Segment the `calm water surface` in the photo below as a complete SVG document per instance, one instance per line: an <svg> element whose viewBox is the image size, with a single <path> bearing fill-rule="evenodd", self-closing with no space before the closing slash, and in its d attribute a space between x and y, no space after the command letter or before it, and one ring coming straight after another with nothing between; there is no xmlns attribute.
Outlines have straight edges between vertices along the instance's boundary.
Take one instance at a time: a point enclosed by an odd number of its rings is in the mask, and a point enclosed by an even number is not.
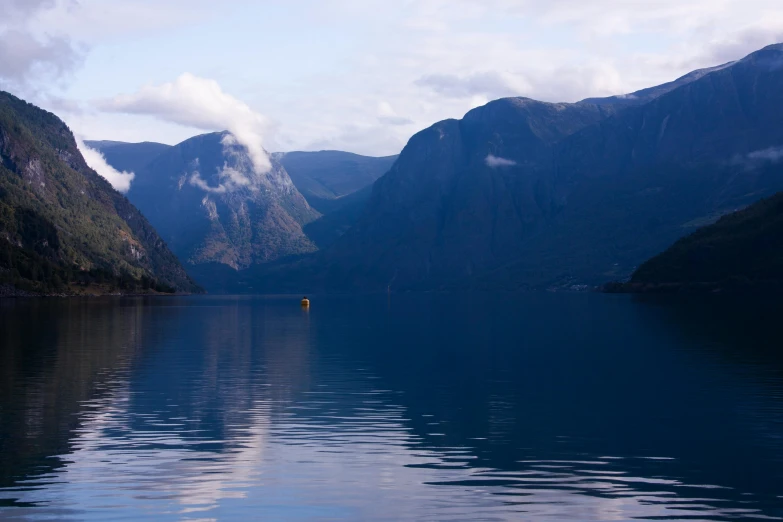
<svg viewBox="0 0 783 522"><path fill-rule="evenodd" d="M311 311L300 310L297 297L232 297L0 300L0 520L619 520L642 519L737 520L783 519L783 347L778 303L748 303L716 298L673 302L594 294L534 294L515 296L396 295L377 297L315 297Z"/></svg>

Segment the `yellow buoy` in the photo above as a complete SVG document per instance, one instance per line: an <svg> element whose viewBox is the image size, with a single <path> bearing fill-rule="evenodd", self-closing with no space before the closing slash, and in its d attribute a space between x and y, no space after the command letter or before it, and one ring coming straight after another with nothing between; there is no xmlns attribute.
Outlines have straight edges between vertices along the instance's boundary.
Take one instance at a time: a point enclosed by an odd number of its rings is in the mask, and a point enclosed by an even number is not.
<svg viewBox="0 0 783 522"><path fill-rule="evenodd" d="M301 301L301 306L304 307L309 307L310 305L310 300L305 296Z"/></svg>

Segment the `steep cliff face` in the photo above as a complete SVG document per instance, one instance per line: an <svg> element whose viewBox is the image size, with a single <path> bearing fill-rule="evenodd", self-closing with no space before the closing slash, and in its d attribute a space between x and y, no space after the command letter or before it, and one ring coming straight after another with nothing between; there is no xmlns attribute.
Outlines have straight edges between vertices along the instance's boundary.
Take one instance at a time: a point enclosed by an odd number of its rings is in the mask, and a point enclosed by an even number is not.
<svg viewBox="0 0 783 522"><path fill-rule="evenodd" d="M67 291L70 279L91 282L96 277L110 285L122 284L127 291L161 287L169 290L192 291L198 289L151 225L128 200L88 167L78 150L73 136L65 124L55 116L8 94L0 92L0 239L3 243L4 259L0 261L8 279L27 284L37 291Z"/></svg>
<svg viewBox="0 0 783 522"><path fill-rule="evenodd" d="M783 146L783 121L777 116L783 103L783 46L775 44L727 66L720 67L645 104L630 107L559 142L554 150L555 170L551 175L566 198L562 213L548 225L547 232L523 247L517 260L481 277L486 281L527 281L537 285L594 284L629 276L638 265L702 225L783 189L783 181L778 168Z"/></svg>
<svg viewBox="0 0 783 522"><path fill-rule="evenodd" d="M696 72L674 83L644 91L631 103L597 103L550 104L524 99L499 100L469 112L462 120L445 120L414 136L389 172L375 183L372 194L357 224L314 260L280 268L266 281L329 288L375 290L449 288L543 288L593 285L630 275L637 265L698 227L783 188L776 165L783 157L783 122L778 115L783 103L783 46L775 44L734 63Z"/></svg>
<svg viewBox="0 0 783 522"><path fill-rule="evenodd" d="M303 232L302 227L319 216L309 205L293 184L285 169L274 158L269 172L257 172L245 148L228 133L215 133L195 137L165 151L144 168L137 172L128 196L158 228L175 253L188 265L222 264L238 271L287 256L313 252L316 248Z"/></svg>
<svg viewBox="0 0 783 522"><path fill-rule="evenodd" d="M472 276L488 268L513 258L520 243L540 233L541 225L559 212L564 200L551 176L553 144L576 131L607 117L615 109L586 104L551 104L516 97L496 101L468 113L462 121L448 120L437 124L412 138L388 174L377 182L359 222L324 255L324 262L342 274L329 282L345 279L345 284L385 288L389 282L411 288L437 287L451 281Z"/></svg>

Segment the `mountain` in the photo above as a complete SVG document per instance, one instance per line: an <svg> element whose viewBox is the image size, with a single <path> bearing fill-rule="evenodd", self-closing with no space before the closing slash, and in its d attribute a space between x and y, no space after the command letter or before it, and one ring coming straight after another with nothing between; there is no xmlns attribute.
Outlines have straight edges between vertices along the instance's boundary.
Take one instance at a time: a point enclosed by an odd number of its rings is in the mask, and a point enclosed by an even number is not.
<svg viewBox="0 0 783 522"><path fill-rule="evenodd" d="M377 179L387 172L398 156L376 157L369 157L341 151L319 151L317 152L299 152L277 153L273 155L288 172L294 184L311 205L324 215L342 207L344 197L370 185Z"/></svg>
<svg viewBox="0 0 783 522"><path fill-rule="evenodd" d="M713 67L700 69L689 73L673 81L657 86L636 91L632 93L601 98L589 98L582 101L581 103L604 105L616 105L621 106L640 105L648 102L682 86L697 80L710 73L733 65L737 62L730 62L725 64Z"/></svg>
<svg viewBox="0 0 783 522"><path fill-rule="evenodd" d="M200 276L208 288L211 271L227 268L233 271L240 270L288 256L313 252L317 248L304 233L302 227L319 217L295 187L284 167L275 159L271 160L272 168L266 173L257 172L245 147L239 144L231 134L224 132L197 136L165 150L144 167L139 169L128 193L128 197L158 229L171 248L188 267L189 272Z"/></svg>
<svg viewBox="0 0 783 522"><path fill-rule="evenodd" d="M305 198L310 206L325 215L306 224L304 228L305 235L320 248L330 245L355 223L370 195L372 183L389 169L398 156L378 157L369 157L340 151L272 153L271 158L285 169L297 189ZM156 175L145 172L150 163L173 147L153 142L131 143L112 141L86 141L87 145L101 152L111 166L121 171L130 171L138 173L129 197L146 209L146 201L139 196L141 184L149 183L149 177Z"/></svg>
<svg viewBox="0 0 783 522"><path fill-rule="evenodd" d="M714 224L702 228L675 243L672 247L641 265L627 284L608 285L607 289L611 291L652 292L691 290L757 289L783 288L783 192L755 203L744 210L724 216ZM783 167L778 174L783 175Z"/></svg>
<svg viewBox="0 0 783 522"><path fill-rule="evenodd" d="M55 116L4 92L0 92L0 259L0 282L23 291L67 293L152 290L193 292L199 290L150 224L126 198L111 187L109 183L87 166L68 127Z"/></svg>
<svg viewBox="0 0 783 522"><path fill-rule="evenodd" d="M359 220L372 192L372 184L339 199L340 205L329 209L330 211L304 227L304 231L311 240L321 249L328 247L349 230Z"/></svg>
<svg viewBox="0 0 783 522"><path fill-rule="evenodd" d="M135 172L143 168L158 156L172 147L169 145L153 142L130 143L104 140L102 141L85 141L86 145L91 148L97 150L103 154L106 160L111 166L120 171L131 172Z"/></svg>
<svg viewBox="0 0 783 522"><path fill-rule="evenodd" d="M629 276L638 265L698 227L783 189L783 178L776 167L783 144L783 121L778 116L783 103L783 45L772 45L734 63L693 73L671 84L648 90L633 103L601 103L552 104L521 98L501 99L471 111L461 120L442 121L412 137L389 172L375 183L358 223L324 251L311 258L270 268L257 276L272 289L394 290L452 288L512 289L590 286Z"/></svg>
<svg viewBox="0 0 783 522"><path fill-rule="evenodd" d="M628 277L641 262L664 250L676 240L703 225L783 189L783 178L779 174L780 149L783 145L783 121L776 116L783 105L783 45L774 45L756 52L743 59L709 73L641 105L625 108L614 116L564 139L554 149L553 176L568 199L561 212L548 226L547 233L519 249L519 259L482 278L531 282L539 286L574 284L596 285L608 280Z"/></svg>

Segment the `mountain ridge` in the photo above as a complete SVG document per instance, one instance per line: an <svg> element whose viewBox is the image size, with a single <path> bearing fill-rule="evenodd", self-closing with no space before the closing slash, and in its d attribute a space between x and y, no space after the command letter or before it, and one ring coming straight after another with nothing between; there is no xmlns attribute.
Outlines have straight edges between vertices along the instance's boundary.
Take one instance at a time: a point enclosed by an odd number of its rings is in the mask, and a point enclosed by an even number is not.
<svg viewBox="0 0 783 522"><path fill-rule="evenodd" d="M747 160L783 143L783 124L775 119L775 107L783 106L783 45L769 46L733 63L704 70L644 103L627 105L553 104L520 98L498 100L471 111L461 120L443 120L413 136L388 174L377 181L362 216L346 234L317 256L258 275L274 287L378 291L387 289L418 290L461 287L476 288L564 288L596 285L631 273L637 265L692 229L690 223L708 220L782 189L783 183L770 164L759 159L750 167Z"/></svg>
<svg viewBox="0 0 783 522"><path fill-rule="evenodd" d="M37 292L75 293L77 286L94 285L96 291L146 291L158 289L190 292L199 290L150 224L129 201L87 165L77 148L73 134L59 118L6 92L0 92L0 237L3 251L0 267L7 282Z"/></svg>
<svg viewBox="0 0 783 522"><path fill-rule="evenodd" d="M315 251L315 247L302 231L302 227L320 215L310 207L295 187L284 168L274 158L269 172L257 172L245 148L227 131L196 136L166 150L137 172L128 195L159 229L183 262L190 266L207 263L221 263L238 270L286 256Z"/></svg>

